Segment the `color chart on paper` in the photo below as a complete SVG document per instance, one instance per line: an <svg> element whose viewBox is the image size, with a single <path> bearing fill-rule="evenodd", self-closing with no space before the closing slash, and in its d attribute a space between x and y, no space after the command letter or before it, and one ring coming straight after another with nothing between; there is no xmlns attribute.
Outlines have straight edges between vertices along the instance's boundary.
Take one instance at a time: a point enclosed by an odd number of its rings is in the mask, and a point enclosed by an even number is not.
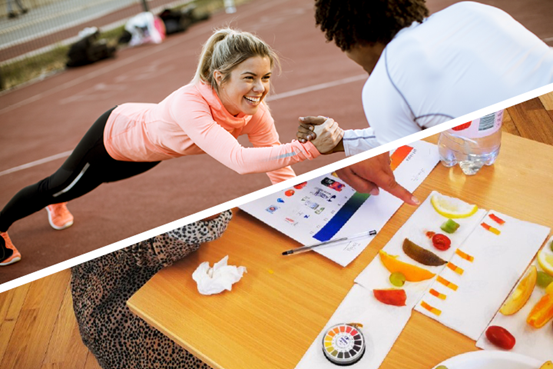
<svg viewBox="0 0 553 369"><path fill-rule="evenodd" d="M370 196L369 194L355 192L325 226L312 237L321 242L327 241L333 238L339 230L343 227ZM408 156L413 150L413 147L409 146L402 146L395 150L390 157L391 163L390 165L392 170L395 170Z"/></svg>
<svg viewBox="0 0 553 369"><path fill-rule="evenodd" d="M292 188L256 201L243 207L243 209L281 231L299 236L302 242L311 244L332 239L353 216L371 195L357 193L334 175L330 174L297 185Z"/></svg>
<svg viewBox="0 0 553 369"><path fill-rule="evenodd" d="M402 202L384 191L377 196L356 192L334 173L330 173L241 206L240 208L304 245L310 245L367 231L374 230L378 231L400 206ZM438 158L436 146L425 142L417 142L411 145L400 147L391 154L391 166L396 176L396 180L411 191L415 189L437 164ZM373 237L334 245L332 248L319 249L316 251L344 266L353 260L366 246Z"/></svg>
<svg viewBox="0 0 553 369"><path fill-rule="evenodd" d="M332 239L337 233L369 197L371 195L355 192L337 212L327 224L312 237L322 242Z"/></svg>

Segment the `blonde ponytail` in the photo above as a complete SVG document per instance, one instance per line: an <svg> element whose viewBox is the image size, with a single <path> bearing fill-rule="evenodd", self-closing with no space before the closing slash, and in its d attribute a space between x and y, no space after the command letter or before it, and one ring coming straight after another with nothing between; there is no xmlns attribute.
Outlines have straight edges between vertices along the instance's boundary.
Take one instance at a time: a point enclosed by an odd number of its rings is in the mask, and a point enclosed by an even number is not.
<svg viewBox="0 0 553 369"><path fill-rule="evenodd" d="M223 75L222 84L228 79L233 69L248 58L256 56L265 57L269 57L271 69L276 65L280 66L278 57L268 44L250 33L228 28L224 28L215 31L203 46L198 66L192 83L197 83L201 81L209 84L218 92L218 85L213 76L213 71L218 70Z"/></svg>

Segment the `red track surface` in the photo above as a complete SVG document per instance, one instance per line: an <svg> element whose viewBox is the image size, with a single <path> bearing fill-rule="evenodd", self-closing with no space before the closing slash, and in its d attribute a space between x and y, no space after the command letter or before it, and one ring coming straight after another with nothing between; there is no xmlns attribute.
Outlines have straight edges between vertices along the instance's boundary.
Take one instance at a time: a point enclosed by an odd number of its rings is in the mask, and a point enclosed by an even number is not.
<svg viewBox="0 0 553 369"><path fill-rule="evenodd" d="M40 82L0 95L0 172L73 149L96 118L114 105L126 102L157 102L192 78L201 46L217 26L228 25L256 33L271 44L282 56L283 72L274 78L274 95L364 74L363 70L348 59L332 44L325 43L323 34L314 26L312 0L256 0L239 8L235 15L216 14L208 21L196 25L184 33L170 37L162 44L123 50L116 59L64 72ZM22 262L0 269L0 284L7 281L120 240L270 185L266 174L238 175L206 155L167 160L145 174L120 182L103 185L89 194L70 203L69 207L75 217L74 227L56 232L49 226L45 209L15 223L10 229L10 236L23 255ZM327 115L333 117L345 128L358 128L366 126L360 98L363 80L274 100L270 104L282 142L289 142L295 135L298 117L304 115ZM548 16L553 13L550 1L531 1L536 6L520 5L515 1L499 4L544 40L553 36L553 27ZM64 158L0 176L0 206L4 206L18 190L51 174L61 165ZM332 155L293 166L297 173L302 173L341 159L344 155ZM429 6L433 12L455 1L431 0Z"/></svg>

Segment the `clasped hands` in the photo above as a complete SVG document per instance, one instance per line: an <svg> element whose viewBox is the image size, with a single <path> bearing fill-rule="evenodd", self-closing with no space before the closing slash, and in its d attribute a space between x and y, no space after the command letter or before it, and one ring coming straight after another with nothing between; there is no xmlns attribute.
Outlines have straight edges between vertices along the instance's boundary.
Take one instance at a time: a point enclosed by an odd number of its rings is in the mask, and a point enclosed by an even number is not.
<svg viewBox="0 0 553 369"><path fill-rule="evenodd" d="M309 141L314 145L321 154L330 154L336 152L343 151L342 139L344 134L344 132L332 118L321 116L316 117L312 116L299 118L300 122L296 136L298 140L302 143Z"/></svg>
<svg viewBox="0 0 553 369"><path fill-rule="evenodd" d="M375 195L379 195L379 187L402 200L406 203L412 205L419 205L419 200L396 181L392 170L390 166L390 158L389 153L384 153L336 171L337 175L354 189L359 192ZM335 152L344 151L342 138L344 134L343 131L333 119L321 116L316 117L311 116L301 118L296 136L298 140L303 143L311 141L321 154L329 154Z"/></svg>

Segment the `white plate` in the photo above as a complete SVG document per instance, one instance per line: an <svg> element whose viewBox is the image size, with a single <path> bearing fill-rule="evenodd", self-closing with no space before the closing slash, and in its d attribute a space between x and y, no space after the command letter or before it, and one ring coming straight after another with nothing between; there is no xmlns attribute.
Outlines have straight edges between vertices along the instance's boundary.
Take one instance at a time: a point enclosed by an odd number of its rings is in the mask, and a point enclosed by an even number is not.
<svg viewBox="0 0 553 369"><path fill-rule="evenodd" d="M443 365L450 369L539 369L543 363L533 358L518 354L505 351L484 351L486 350L466 353L451 358L437 365Z"/></svg>

